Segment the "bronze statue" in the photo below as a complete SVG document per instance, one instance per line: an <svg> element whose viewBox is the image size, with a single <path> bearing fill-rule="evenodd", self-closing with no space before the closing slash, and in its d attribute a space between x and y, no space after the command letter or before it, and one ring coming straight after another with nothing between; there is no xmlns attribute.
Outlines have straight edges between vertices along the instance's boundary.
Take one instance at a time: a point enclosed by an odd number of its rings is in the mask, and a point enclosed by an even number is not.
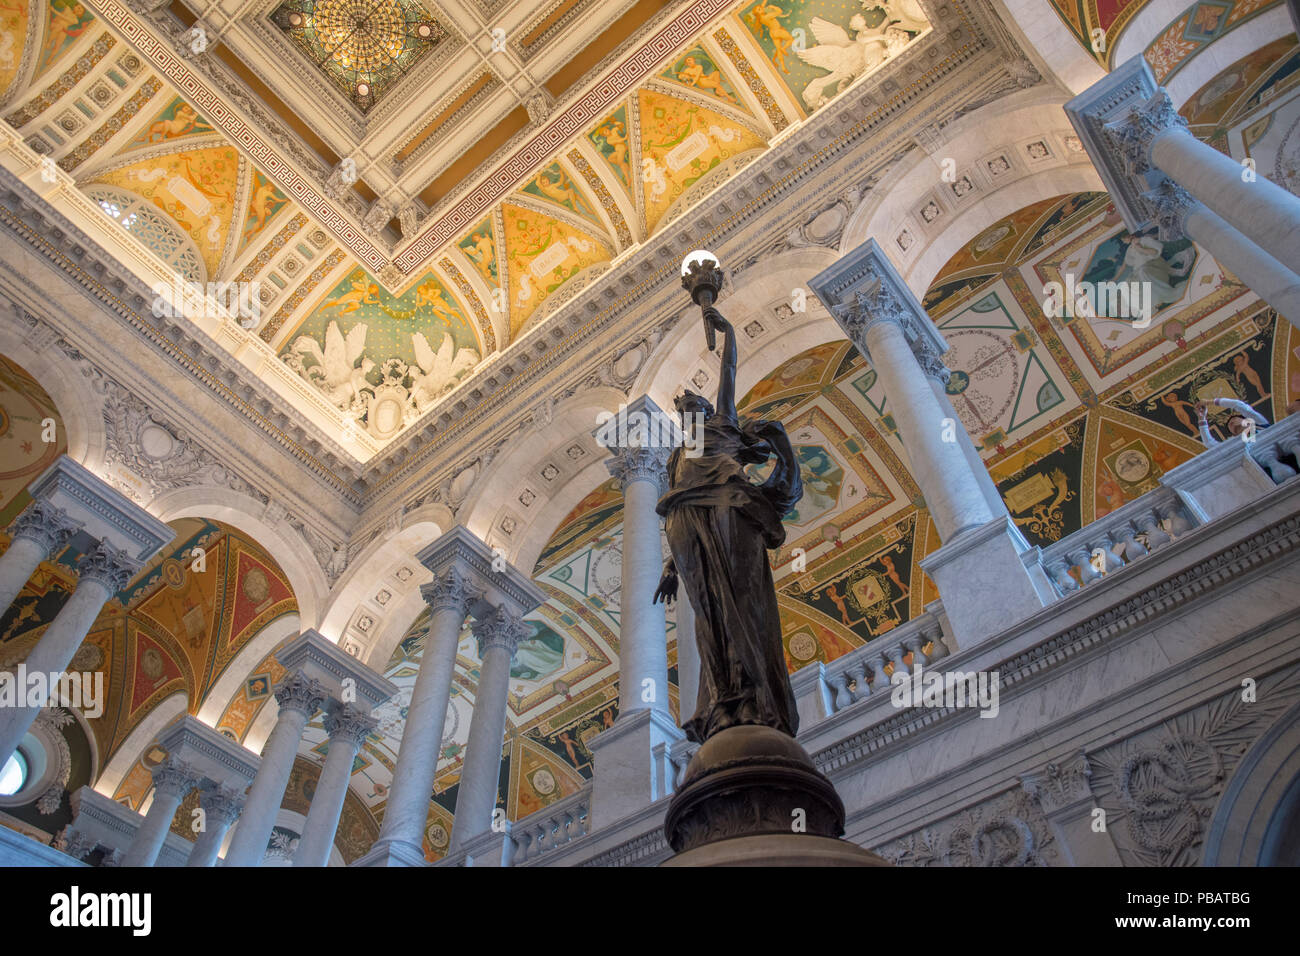
<svg viewBox="0 0 1300 956"><path fill-rule="evenodd" d="M739 418L735 405L737 350L735 329L712 305L702 302L707 338L719 331L725 335L716 408L701 396L688 390L674 402L686 429L697 415L704 419L696 458L678 446L667 463L670 488L656 508L664 517L671 554L655 596L655 601L675 599L680 579L696 613L696 637L702 666L695 715L682 723L689 739L700 743L729 727L746 724L773 727L793 737L798 730L798 717L786 666L776 593L766 551L780 546L786 538L782 519L803 496L799 465L782 423ZM774 455L776 465L761 485L748 477L744 466L764 463ZM683 718L690 704L682 701Z"/></svg>

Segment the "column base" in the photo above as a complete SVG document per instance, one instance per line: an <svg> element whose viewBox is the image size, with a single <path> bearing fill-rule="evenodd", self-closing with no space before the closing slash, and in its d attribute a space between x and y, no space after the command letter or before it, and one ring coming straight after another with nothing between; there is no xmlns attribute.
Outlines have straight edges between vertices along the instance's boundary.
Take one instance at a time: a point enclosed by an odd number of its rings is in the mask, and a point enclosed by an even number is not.
<svg viewBox="0 0 1300 956"><path fill-rule="evenodd" d="M408 843L395 840L381 840L362 856L349 865L353 867L424 867L429 865L421 850Z"/></svg>
<svg viewBox="0 0 1300 956"><path fill-rule="evenodd" d="M1023 539L1009 517L1002 516L982 526L962 533L922 560L920 564L938 588L959 649L963 649L998 633L1051 603L1055 595L1043 569L1037 547L1023 552L1019 546Z"/></svg>
<svg viewBox="0 0 1300 956"><path fill-rule="evenodd" d="M672 792L672 768L667 758L668 747L685 736L668 713L647 709L621 714L612 727L593 738L589 745L593 758L594 773L590 830L606 827Z"/></svg>

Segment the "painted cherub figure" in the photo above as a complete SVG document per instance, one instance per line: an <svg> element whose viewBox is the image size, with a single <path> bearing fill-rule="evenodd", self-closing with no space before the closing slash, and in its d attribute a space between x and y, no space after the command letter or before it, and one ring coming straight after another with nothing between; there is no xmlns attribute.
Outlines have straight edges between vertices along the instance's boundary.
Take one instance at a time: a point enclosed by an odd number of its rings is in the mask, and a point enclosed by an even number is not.
<svg viewBox="0 0 1300 956"><path fill-rule="evenodd" d="M793 45L794 37L784 26L781 21L790 15L787 11L763 0L749 14L750 25L761 34L765 29L775 49L772 56L774 64L786 74L791 73L785 60Z"/></svg>
<svg viewBox="0 0 1300 956"><path fill-rule="evenodd" d="M151 143L183 135L193 130L198 120L197 113L190 104L183 102L176 106L172 119L161 119L155 122L150 126L146 140Z"/></svg>
<svg viewBox="0 0 1300 956"><path fill-rule="evenodd" d="M683 68L676 75L679 80L694 87L701 89L734 104L738 101L723 87L721 71L706 72L704 65L693 56L687 56L683 63Z"/></svg>
<svg viewBox="0 0 1300 956"><path fill-rule="evenodd" d="M322 308L336 307L344 315L357 311L362 306L368 304L379 304L378 287L375 283L367 283L365 277L361 276L350 280L350 289L327 301L323 304Z"/></svg>

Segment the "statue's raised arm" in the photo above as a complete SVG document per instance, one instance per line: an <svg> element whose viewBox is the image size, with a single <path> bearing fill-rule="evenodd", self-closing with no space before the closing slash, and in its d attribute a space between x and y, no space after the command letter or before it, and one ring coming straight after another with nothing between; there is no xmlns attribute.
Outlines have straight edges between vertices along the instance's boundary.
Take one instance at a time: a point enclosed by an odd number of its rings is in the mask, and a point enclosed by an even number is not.
<svg viewBox="0 0 1300 956"><path fill-rule="evenodd" d="M735 384L738 352L734 327L727 321L717 309L710 306L704 310L704 318L710 328L724 334L724 341L716 408L716 412L734 421L739 420L735 403Z"/></svg>

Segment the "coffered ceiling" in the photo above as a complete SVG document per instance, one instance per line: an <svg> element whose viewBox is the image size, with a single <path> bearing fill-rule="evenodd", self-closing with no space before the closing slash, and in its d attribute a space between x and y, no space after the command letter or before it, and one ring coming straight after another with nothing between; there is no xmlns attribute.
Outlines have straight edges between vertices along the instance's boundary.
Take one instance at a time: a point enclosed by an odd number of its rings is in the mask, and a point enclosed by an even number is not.
<svg viewBox="0 0 1300 956"><path fill-rule="evenodd" d="M941 5L944 29L935 31L916 0L799 0L778 6L762 0L622 3L564 0L545 5L479 0L179 0L43 0L3 24L20 54L0 106L35 157L50 158L87 201L81 204L115 253L153 280L169 271L196 282L241 282L255 288L256 316L239 321L206 301L188 317L359 462L367 461L438 406L479 368L596 282L609 282L642 247L757 159L799 141L805 123L855 86L889 75L895 63L911 58L909 83L976 38L964 8Z"/></svg>

